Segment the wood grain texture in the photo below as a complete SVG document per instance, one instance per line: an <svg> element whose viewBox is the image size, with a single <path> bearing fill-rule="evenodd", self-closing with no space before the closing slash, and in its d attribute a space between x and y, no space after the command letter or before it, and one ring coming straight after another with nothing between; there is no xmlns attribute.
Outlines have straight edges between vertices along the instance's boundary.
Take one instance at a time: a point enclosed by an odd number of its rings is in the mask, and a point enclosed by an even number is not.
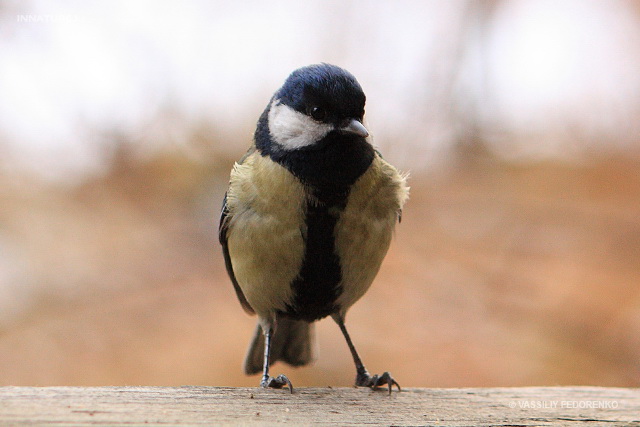
<svg viewBox="0 0 640 427"><path fill-rule="evenodd" d="M480 388L470 389L407 389L389 396L386 392L352 388L300 388L292 395L286 391L244 388L185 386L178 387L0 387L0 425L28 424L33 425L116 425L120 424L135 425L163 424L170 425L211 425L230 424L253 425L286 423L290 425L400 425L503 426L627 425L640 426L640 389L581 387Z"/></svg>

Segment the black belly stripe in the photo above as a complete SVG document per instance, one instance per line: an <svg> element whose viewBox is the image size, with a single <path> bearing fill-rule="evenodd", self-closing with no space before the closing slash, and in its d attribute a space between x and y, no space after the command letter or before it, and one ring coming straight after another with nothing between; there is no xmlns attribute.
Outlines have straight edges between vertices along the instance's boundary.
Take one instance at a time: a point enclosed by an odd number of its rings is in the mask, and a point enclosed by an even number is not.
<svg viewBox="0 0 640 427"><path fill-rule="evenodd" d="M348 190L334 191L316 191L315 195L320 202L312 201L307 202L306 211L306 218L307 232L305 242L305 251L303 263L299 276L292 284L294 295L293 303L287 307L287 315L308 321L314 321L325 317L337 310L336 301L342 290L340 284L342 277L340 260L335 250L334 230L339 216L346 205Z"/></svg>
<svg viewBox="0 0 640 427"><path fill-rule="evenodd" d="M303 262L299 275L291 284L293 291L293 300L281 314L308 321L318 320L339 310L336 302L342 291L341 286L342 273L340 259L336 253L334 233L339 216L346 206L349 189L370 166L375 156L375 151L365 138L333 131L309 147L291 151L282 149L272 138L268 126L269 105L260 117L255 134L255 144L261 155L269 157L286 168L308 188L312 191L315 201L308 201L306 205L306 223L305 250Z"/></svg>

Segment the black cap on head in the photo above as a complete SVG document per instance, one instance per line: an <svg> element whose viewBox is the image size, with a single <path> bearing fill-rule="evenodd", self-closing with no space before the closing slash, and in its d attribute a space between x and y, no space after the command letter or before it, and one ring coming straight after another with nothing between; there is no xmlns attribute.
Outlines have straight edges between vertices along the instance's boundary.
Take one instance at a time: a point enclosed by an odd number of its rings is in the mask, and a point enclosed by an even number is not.
<svg viewBox="0 0 640 427"><path fill-rule="evenodd" d="M293 71L275 95L281 102L302 113L312 116L320 121L329 122L338 122L347 118L363 119L366 97L360 85L352 74L337 66L324 63L300 68ZM314 113L320 112L316 117Z"/></svg>

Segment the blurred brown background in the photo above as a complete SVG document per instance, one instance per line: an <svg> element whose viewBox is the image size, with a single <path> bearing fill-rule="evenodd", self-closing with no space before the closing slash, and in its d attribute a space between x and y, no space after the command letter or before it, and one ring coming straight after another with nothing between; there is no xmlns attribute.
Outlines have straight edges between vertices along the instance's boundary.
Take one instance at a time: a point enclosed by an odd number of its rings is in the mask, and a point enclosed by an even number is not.
<svg viewBox="0 0 640 427"><path fill-rule="evenodd" d="M248 147L255 121L271 95L294 68L323 60L346 67L358 77L368 96L367 115L376 143L388 160L411 174L411 197L386 260L370 292L350 311L347 325L366 365L374 373L389 369L403 386L443 387L578 384L640 386L640 1L585 1L489 0L485 1L323 2L109 2L0 2L0 272L0 385L258 385L258 377L244 377L240 367L256 321L244 313L227 278L217 240L218 211L232 165ZM312 367L298 369L277 365L273 371L286 373L296 386L352 385L355 371L341 334L330 319L317 323L319 358Z"/></svg>

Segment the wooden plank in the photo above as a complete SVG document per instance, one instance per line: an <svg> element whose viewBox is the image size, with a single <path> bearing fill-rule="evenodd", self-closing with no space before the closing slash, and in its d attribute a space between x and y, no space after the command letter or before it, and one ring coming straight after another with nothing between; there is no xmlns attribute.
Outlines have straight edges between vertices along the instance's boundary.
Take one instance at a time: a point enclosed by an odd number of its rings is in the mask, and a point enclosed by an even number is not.
<svg viewBox="0 0 640 427"><path fill-rule="evenodd" d="M98 424L115 425L121 424L136 425L162 424L177 425L263 424L316 425L422 425L475 426L561 426L580 424L640 426L640 390L623 388L579 387L477 388L461 389L404 389L389 396L386 392L359 388L301 388L290 394L284 390L265 390L257 388L238 388L185 386L174 387L0 387L0 425L31 424L94 425Z"/></svg>

